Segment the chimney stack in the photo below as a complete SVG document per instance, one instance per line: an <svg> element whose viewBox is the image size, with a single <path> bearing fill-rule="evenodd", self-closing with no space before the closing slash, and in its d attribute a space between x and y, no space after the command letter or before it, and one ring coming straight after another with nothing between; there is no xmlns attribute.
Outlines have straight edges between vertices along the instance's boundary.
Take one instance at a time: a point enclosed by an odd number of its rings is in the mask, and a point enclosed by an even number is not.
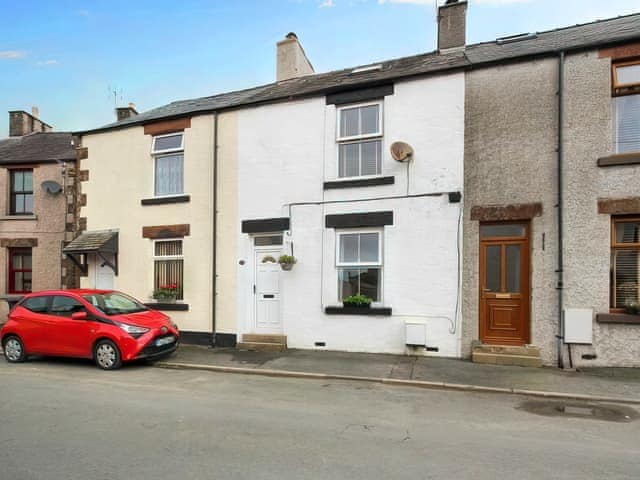
<svg viewBox="0 0 640 480"><path fill-rule="evenodd" d="M286 35L285 39L277 43L277 81L286 80L303 76L313 74L314 70L305 53L295 33L292 32Z"/></svg>
<svg viewBox="0 0 640 480"><path fill-rule="evenodd" d="M468 5L466 0L446 0L445 4L438 8L438 51L443 52L455 50L463 50L466 43L466 14Z"/></svg>
<svg viewBox="0 0 640 480"><path fill-rule="evenodd" d="M120 107L116 108L117 121L119 121L138 115L136 108L134 103L129 103L127 107Z"/></svg>
<svg viewBox="0 0 640 480"><path fill-rule="evenodd" d="M27 135L32 133L43 132L48 132L52 131L52 127L39 119L38 116L39 112L37 107L32 107L32 113L30 114L23 110L13 111L9 111L9 136L14 137Z"/></svg>

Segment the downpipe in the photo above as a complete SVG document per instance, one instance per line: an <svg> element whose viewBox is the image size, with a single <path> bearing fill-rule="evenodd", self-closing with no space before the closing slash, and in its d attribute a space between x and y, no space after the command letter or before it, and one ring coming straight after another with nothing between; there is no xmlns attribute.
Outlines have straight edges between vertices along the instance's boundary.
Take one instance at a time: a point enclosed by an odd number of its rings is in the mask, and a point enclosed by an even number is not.
<svg viewBox="0 0 640 480"><path fill-rule="evenodd" d="M563 349L564 334L563 321L563 229L563 140L564 108L563 110L564 87L564 74L565 52L560 50L558 60L558 90L557 95L558 99L557 156L557 222L558 236L557 275L557 282L556 289L558 293L558 331L556 336L557 342L557 356L559 368L564 368Z"/></svg>

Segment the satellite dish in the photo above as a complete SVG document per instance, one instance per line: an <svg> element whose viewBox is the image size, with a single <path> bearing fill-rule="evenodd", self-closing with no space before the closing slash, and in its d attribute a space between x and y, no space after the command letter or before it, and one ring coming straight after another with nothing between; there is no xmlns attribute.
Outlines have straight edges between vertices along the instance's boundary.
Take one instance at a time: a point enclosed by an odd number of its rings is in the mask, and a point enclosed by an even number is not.
<svg viewBox="0 0 640 480"><path fill-rule="evenodd" d="M57 194L61 192L62 191L62 187L58 182L50 180L42 182L41 186L43 190L51 194Z"/></svg>
<svg viewBox="0 0 640 480"><path fill-rule="evenodd" d="M393 158L397 161L402 162L407 160L413 155L414 151L412 147L407 143L399 141L393 143L390 148L391 154Z"/></svg>

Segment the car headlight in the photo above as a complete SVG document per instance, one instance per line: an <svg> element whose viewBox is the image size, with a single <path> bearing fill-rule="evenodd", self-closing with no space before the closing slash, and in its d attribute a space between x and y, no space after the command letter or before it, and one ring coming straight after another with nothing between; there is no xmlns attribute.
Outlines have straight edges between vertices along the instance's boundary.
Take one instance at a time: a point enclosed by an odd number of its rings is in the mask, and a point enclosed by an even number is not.
<svg viewBox="0 0 640 480"><path fill-rule="evenodd" d="M149 331L149 328L141 327L136 326L117 322L116 325L134 338L138 338Z"/></svg>

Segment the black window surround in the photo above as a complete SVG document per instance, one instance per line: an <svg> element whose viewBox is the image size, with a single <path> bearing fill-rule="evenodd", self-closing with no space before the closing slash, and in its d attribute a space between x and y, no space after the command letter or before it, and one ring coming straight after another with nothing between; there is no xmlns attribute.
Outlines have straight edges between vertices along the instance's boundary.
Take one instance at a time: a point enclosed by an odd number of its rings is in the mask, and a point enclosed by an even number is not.
<svg viewBox="0 0 640 480"><path fill-rule="evenodd" d="M243 220L242 223L242 233L257 233L280 232L285 231L290 229L290 219L287 217L282 217L278 218L269 218L265 219Z"/></svg>
<svg viewBox="0 0 640 480"><path fill-rule="evenodd" d="M158 197L150 198L141 200L141 205L145 206L154 205L172 204L179 203L186 203L190 202L190 195L175 195L177 196Z"/></svg>
<svg viewBox="0 0 640 480"><path fill-rule="evenodd" d="M326 105L342 105L380 99L386 96L394 94L394 84L388 84L379 86L346 91L329 94L326 97Z"/></svg>
<svg viewBox="0 0 640 480"><path fill-rule="evenodd" d="M395 183L395 176L381 176L383 177L378 177L359 179L328 181L323 183L324 190L337 189L364 187L386 185L391 185Z"/></svg>
<svg viewBox="0 0 640 480"><path fill-rule="evenodd" d="M382 211L380 212L354 213L348 214L338 214L326 215L325 220L325 224L326 228L353 228L376 227L388 226L394 224L393 211Z"/></svg>

